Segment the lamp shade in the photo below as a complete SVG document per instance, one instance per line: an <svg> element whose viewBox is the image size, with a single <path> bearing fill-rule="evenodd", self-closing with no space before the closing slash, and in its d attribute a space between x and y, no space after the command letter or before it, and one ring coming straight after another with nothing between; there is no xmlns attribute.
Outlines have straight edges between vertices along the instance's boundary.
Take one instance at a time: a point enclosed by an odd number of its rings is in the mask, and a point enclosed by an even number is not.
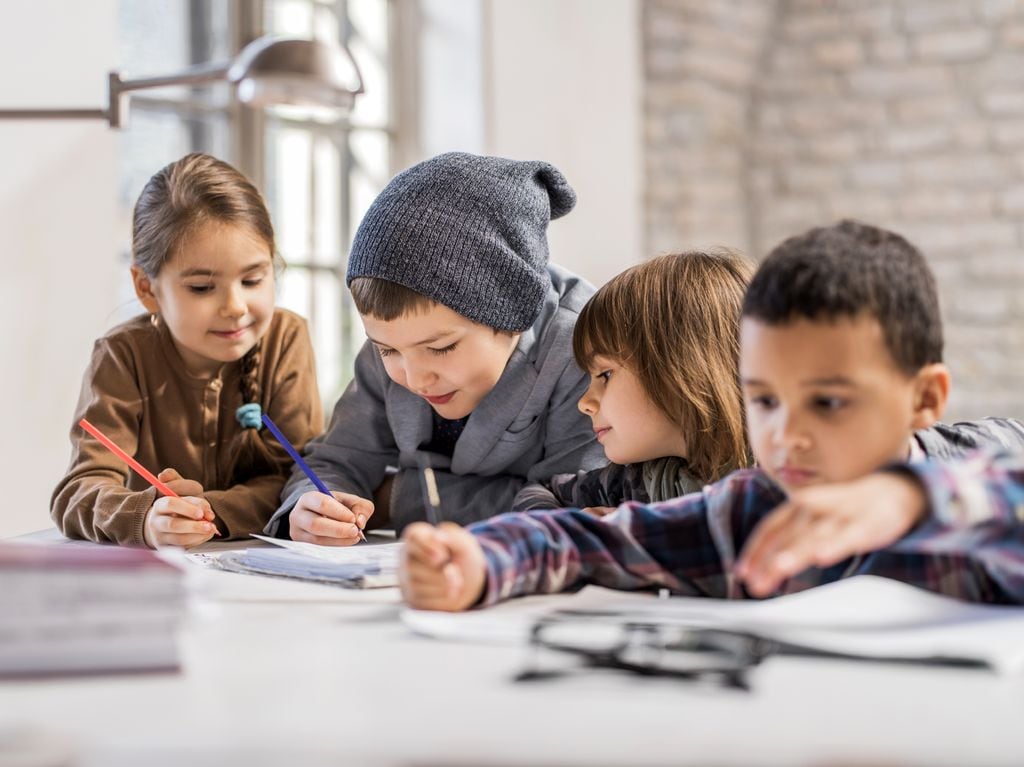
<svg viewBox="0 0 1024 767"><path fill-rule="evenodd" d="M363 92L363 82L357 66L348 51L342 45L325 43L317 40L263 37L253 41L242 50L228 69L227 79L236 85L239 100L254 106L285 104L316 107L326 107L345 113L350 111L356 95Z"/></svg>

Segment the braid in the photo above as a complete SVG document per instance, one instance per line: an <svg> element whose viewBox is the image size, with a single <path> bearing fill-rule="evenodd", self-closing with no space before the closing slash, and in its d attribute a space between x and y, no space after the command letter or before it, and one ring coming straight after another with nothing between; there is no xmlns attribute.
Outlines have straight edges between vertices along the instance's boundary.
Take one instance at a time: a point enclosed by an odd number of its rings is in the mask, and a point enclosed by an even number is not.
<svg viewBox="0 0 1024 767"><path fill-rule="evenodd" d="M257 374L261 359L261 344L257 343L240 360L241 368L240 387L243 403L258 403L260 399L260 391Z"/></svg>
<svg viewBox="0 0 1024 767"><path fill-rule="evenodd" d="M269 473L283 473L284 469L275 459L262 437L259 428L244 428L232 444L233 460L229 478L232 483L242 482L254 476ZM258 343L240 359L240 377L239 388L244 405L252 404L259 405L261 392L258 377L258 373L261 360L261 344Z"/></svg>

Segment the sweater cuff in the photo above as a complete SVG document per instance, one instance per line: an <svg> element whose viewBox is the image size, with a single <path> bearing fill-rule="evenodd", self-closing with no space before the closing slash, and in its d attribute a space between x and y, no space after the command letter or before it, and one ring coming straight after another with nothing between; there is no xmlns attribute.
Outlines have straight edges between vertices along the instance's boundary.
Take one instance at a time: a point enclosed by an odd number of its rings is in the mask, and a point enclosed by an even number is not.
<svg viewBox="0 0 1024 767"><path fill-rule="evenodd" d="M148 548L145 538L144 531L146 515L157 499L157 492L156 488L151 487L143 491L136 493L136 501L133 513L133 522L128 545L141 548Z"/></svg>

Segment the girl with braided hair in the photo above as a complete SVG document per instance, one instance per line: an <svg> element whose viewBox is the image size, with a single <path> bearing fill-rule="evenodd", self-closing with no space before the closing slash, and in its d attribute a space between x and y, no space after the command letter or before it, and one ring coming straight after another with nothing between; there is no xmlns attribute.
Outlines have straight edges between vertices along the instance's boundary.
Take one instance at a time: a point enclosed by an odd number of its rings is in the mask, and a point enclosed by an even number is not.
<svg viewBox="0 0 1024 767"><path fill-rule="evenodd" d="M158 477L180 497L158 497L155 490L90 437L73 427L71 467L54 491L50 512L61 531L69 537L137 546L196 546L217 534L226 538L243 537L263 529L275 508L292 462L277 442L262 429L261 415L265 411L299 449L323 428L323 413L316 382L313 353L305 320L274 305L277 257L272 226L264 201L253 185L231 165L205 154L190 154L158 171L147 183L134 207L131 272L135 290L147 313L114 328L96 342L73 421L86 418L145 466L162 469Z"/></svg>

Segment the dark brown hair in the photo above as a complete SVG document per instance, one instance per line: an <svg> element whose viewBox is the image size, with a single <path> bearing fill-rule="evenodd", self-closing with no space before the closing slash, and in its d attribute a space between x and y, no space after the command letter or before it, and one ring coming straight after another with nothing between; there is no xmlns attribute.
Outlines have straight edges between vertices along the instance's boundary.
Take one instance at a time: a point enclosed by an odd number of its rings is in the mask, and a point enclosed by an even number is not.
<svg viewBox="0 0 1024 767"><path fill-rule="evenodd" d="M371 316L382 321L388 322L408 314L416 314L430 309L436 304L434 300L400 284L374 277L357 277L352 279L349 287L357 310L360 314Z"/></svg>
<svg viewBox="0 0 1024 767"><path fill-rule="evenodd" d="M277 267L282 264L276 253L273 228L268 210L261 195L245 176L229 164L206 154L193 153L167 165L151 177L141 192L133 211L132 260L151 280L156 277L167 262L181 251L192 236L208 223L216 222L246 227L265 242ZM229 478L233 481L281 469L256 429L247 428L242 430L230 448L234 458ZM240 359L240 389L244 403L259 403L261 394L258 375L261 359L261 344L259 342Z"/></svg>
<svg viewBox="0 0 1024 767"><path fill-rule="evenodd" d="M577 322L573 340L574 355L581 368L589 369L595 356L611 357L635 374L649 399L680 429L686 445L689 468L698 479L709 483L750 462L738 374L739 354L739 319L744 292L754 267L740 255L723 249L709 252L693 251L656 257L624 271L602 286L584 307Z"/></svg>
<svg viewBox="0 0 1024 767"><path fill-rule="evenodd" d="M917 248L897 233L853 220L844 220L832 226L815 228L786 240L773 249L762 263L752 281L744 303L743 315L769 325L783 325L802 319L818 322L832 322L839 318L854 318L865 315L875 318L882 329L887 348L897 366L908 375L913 375L926 365L941 362L943 355L943 332L936 282L925 258Z"/></svg>

